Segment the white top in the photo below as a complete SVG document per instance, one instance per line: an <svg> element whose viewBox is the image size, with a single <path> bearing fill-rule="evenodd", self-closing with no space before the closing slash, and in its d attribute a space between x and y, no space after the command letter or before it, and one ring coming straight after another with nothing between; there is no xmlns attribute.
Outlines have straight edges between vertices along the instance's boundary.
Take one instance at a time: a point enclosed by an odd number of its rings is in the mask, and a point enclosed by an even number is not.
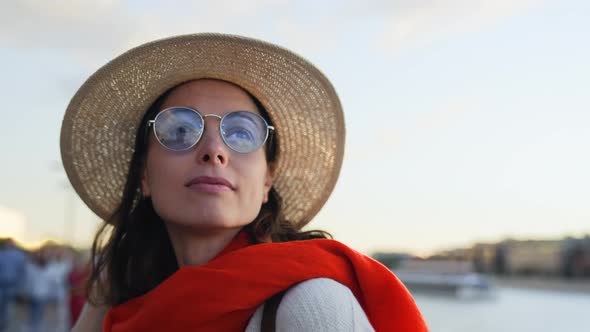
<svg viewBox="0 0 590 332"><path fill-rule="evenodd" d="M365 313L349 288L331 279L323 278L317 278L302 282L292 287L286 292L281 301L276 316L276 332L307 331L320 331L324 332L339 331L374 331ZM259 332L261 328L261 323L264 305L263 303L256 311L249 322L245 332Z"/></svg>
<svg viewBox="0 0 590 332"><path fill-rule="evenodd" d="M72 268L72 263L68 261L64 260L49 261L46 267L47 272L47 276L51 282L51 291L49 295L51 299L56 299L61 301L65 301L68 296L69 287L68 280L68 276Z"/></svg>
<svg viewBox="0 0 590 332"><path fill-rule="evenodd" d="M24 291L26 295L34 299L39 300L48 300L51 295L53 285L52 282L52 278L47 267L47 265L43 266L38 265L34 262L28 261L26 264L26 272L24 278Z"/></svg>

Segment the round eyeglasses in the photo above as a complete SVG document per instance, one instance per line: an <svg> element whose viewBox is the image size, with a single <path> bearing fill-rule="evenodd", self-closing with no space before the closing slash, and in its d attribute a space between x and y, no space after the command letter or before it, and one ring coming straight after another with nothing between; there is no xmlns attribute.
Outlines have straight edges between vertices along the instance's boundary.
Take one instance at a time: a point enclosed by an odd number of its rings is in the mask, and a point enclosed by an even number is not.
<svg viewBox="0 0 590 332"><path fill-rule="evenodd" d="M221 120L219 130L224 143L232 150L241 153L249 153L257 150L264 145L269 135L269 130L274 130L274 126L269 126L263 117L256 113L248 111L236 111L225 114L223 117L215 114L210 114L202 115L195 109L188 107L171 107L165 109L158 113L154 119L148 121L148 125L153 127L156 138L161 145L170 150L175 151L184 151L190 149L198 143L204 131L205 123L204 119L208 117L215 117Z"/></svg>

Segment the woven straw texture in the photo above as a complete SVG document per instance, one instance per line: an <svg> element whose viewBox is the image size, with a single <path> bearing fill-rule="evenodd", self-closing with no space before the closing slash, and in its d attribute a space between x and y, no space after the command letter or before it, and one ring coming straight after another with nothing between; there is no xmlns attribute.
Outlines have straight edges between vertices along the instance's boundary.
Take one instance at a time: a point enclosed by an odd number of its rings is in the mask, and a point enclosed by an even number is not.
<svg viewBox="0 0 590 332"><path fill-rule="evenodd" d="M345 131L342 108L333 86L319 70L303 58L283 48L258 40L236 36L216 34L194 34L160 40L142 45L123 54L102 67L87 80L72 98L64 116L61 133L61 154L66 173L76 191L89 208L104 220L108 218L120 202L133 150L136 131L144 113L157 97L170 88L186 81L202 78L220 79L237 84L256 96L266 108L275 127L279 147L274 186L284 200L284 212L288 220L300 227L308 223L324 204L335 186L343 158Z"/></svg>

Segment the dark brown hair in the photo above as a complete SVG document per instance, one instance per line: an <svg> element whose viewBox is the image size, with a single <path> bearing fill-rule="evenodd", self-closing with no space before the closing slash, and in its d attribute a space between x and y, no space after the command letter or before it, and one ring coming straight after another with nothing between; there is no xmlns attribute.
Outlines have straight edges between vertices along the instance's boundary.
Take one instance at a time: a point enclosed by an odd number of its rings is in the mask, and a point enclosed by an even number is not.
<svg viewBox="0 0 590 332"><path fill-rule="evenodd" d="M153 119L174 87L170 89L159 97L146 112L137 131L134 149L121 202L110 218L100 228L95 237L92 248L92 272L87 284L90 302L96 305L116 305L147 293L175 272L179 267L164 223L154 210L151 199L142 197L140 186L142 173L146 158L149 140L149 131L148 120ZM257 217L249 224L244 229L250 237L253 243L278 242L319 238L331 238L330 234L322 230L301 231L292 223L284 218L282 211L282 200L277 191L271 187L267 203L263 204ZM274 135L269 138L265 148L267 162L270 168L276 160L278 151L278 141ZM244 90L252 98L260 113L271 126L272 124L264 107L256 97Z"/></svg>

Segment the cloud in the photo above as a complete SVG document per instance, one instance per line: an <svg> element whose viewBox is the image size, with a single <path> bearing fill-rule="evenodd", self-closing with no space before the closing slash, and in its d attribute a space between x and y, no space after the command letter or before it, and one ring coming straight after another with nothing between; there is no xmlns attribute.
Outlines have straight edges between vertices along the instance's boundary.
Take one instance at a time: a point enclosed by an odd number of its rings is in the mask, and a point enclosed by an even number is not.
<svg viewBox="0 0 590 332"><path fill-rule="evenodd" d="M427 43L450 36L480 29L533 6L545 0L429 0L409 1L369 0L362 3L344 2L339 6L328 6L283 0L258 0L245 2L236 0L204 1L130 2L115 0L57 0L49 2L40 0L16 0L2 3L0 13L0 36L5 46L32 49L51 49L68 51L101 63L107 58L122 52L130 47L156 38L185 33L209 31L243 34L268 39L277 39L298 50L321 49L333 49L346 40L346 35L365 24L371 25L379 20L378 44L381 49L394 50L411 45Z"/></svg>
<svg viewBox="0 0 590 332"><path fill-rule="evenodd" d="M35 51L61 53L88 67L95 68L119 54L134 46L156 39L175 35L200 32L216 32L240 34L259 38L275 34L293 36L298 29L293 27L289 20L289 9L294 6L285 0L258 0L245 2L236 0L204 1L174 1L136 4L115 0L58 0L49 2L38 0L22 0L18 1L3 2L0 8L0 37L3 41L3 46L31 53ZM306 29L306 33L310 33L314 30ZM276 29L268 29L273 25Z"/></svg>
<svg viewBox="0 0 590 332"><path fill-rule="evenodd" d="M130 36L130 22L125 21L125 10L121 3L113 0L85 1L61 0L48 2L44 1L23 0L17 1L4 2L0 11L0 37L3 41L4 46L30 53L37 52L41 54L54 53L64 53L77 56L82 61L87 58L95 58L102 59L114 50L123 48Z"/></svg>
<svg viewBox="0 0 590 332"><path fill-rule="evenodd" d="M380 17L385 21L382 33L378 39L378 48L393 51L409 46L429 44L434 41L483 29L487 26L497 24L503 20L541 3L546 0L437 0L403 1L370 0L366 4L365 14Z"/></svg>

